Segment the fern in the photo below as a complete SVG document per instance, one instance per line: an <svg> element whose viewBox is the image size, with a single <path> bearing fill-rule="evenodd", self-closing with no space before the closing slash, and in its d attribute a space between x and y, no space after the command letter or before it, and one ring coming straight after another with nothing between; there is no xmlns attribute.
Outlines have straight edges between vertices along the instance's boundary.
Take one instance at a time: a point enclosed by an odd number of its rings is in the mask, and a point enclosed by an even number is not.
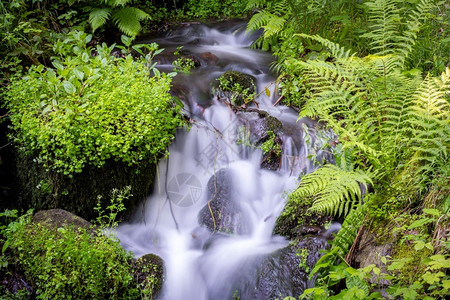
<svg viewBox="0 0 450 300"><path fill-rule="evenodd" d="M111 13L111 9L109 8L96 8L91 11L89 15L89 22L91 25L93 31L95 31L100 27L104 25L109 18Z"/></svg>
<svg viewBox="0 0 450 300"><path fill-rule="evenodd" d="M363 205L359 205L352 210L345 219L339 231L333 239L333 243L331 249L318 260L314 267L309 275L310 279L317 273L321 273L331 266L334 265L337 260L343 260L349 249L353 244L359 230L364 223L365 217L368 211L368 203Z"/></svg>
<svg viewBox="0 0 450 300"><path fill-rule="evenodd" d="M448 159L448 155L447 151L450 144L450 117L449 119L450 108L448 97L450 93L450 70L448 67L440 78L433 78L428 75L417 90L414 96L414 104L413 108L414 112L409 120L412 131L411 143L412 149L415 153L410 160L409 164L419 163L419 167L416 170L416 177L426 181L429 176L433 173L437 166L446 164Z"/></svg>
<svg viewBox="0 0 450 300"><path fill-rule="evenodd" d="M370 8L369 22L371 23L370 27L371 31L363 36L371 40L370 44L373 54L378 56L395 55L397 66L401 68L404 66L406 60L411 53L417 37L417 34L427 17L428 12L433 8L433 0L422 0L416 5L416 9L412 11L410 15L405 18L406 29L403 30L403 18L401 17L402 11L398 6L399 0L375 0L364 4Z"/></svg>
<svg viewBox="0 0 450 300"><path fill-rule="evenodd" d="M148 14L141 10L137 8L131 7L125 7L116 11L112 16L112 18L117 27L124 33L128 35L133 36L137 35L141 29L140 21L150 18Z"/></svg>
<svg viewBox="0 0 450 300"><path fill-rule="evenodd" d="M93 8L89 14L89 18L88 20L94 32L99 28L107 23L111 19L120 30L127 35L136 36L140 32L141 28L140 22L151 18L148 14L138 8L125 6L131 2L130 0L105 0L100 2L108 6Z"/></svg>
<svg viewBox="0 0 450 300"><path fill-rule="evenodd" d="M367 185L372 182L370 176L366 173L360 170L352 171L345 171L333 165L325 165L314 172L307 175L303 176L299 187L292 193L292 197L298 201L303 198L308 197L314 197L313 205L309 210L317 212L325 212L331 214L347 214L353 207L361 202L362 197L361 186L367 189Z"/></svg>

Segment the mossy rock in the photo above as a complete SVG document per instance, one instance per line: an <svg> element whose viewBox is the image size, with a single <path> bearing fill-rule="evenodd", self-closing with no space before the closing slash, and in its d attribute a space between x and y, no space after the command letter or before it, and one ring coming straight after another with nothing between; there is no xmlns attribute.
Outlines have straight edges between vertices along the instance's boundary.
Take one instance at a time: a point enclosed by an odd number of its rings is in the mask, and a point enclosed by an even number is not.
<svg viewBox="0 0 450 300"><path fill-rule="evenodd" d="M78 228L91 229L92 224L84 219L73 214L65 210L61 209L51 209L49 210L45 210L37 212L33 217L32 220L33 223L38 223L47 227L56 229L61 227L74 226L74 228Z"/></svg>
<svg viewBox="0 0 450 300"><path fill-rule="evenodd" d="M131 166L125 163L112 160L107 161L103 167L86 166L81 173L75 174L71 177L53 171L49 171L31 157L17 151L16 154L19 196L19 200L25 208L34 208L34 211L58 208L66 210L87 220L94 220L98 215L94 209L98 201L98 196L101 196L102 207L109 205L110 195L113 189L121 189L130 185L132 197L125 199L124 204L127 209L125 213L131 213L134 207L151 193L156 165L149 161L142 161L139 165ZM127 218L122 213L121 218Z"/></svg>
<svg viewBox="0 0 450 300"><path fill-rule="evenodd" d="M296 239L302 236L315 235L324 229L323 226L327 223L332 221L333 217L310 212L308 209L310 205L307 200L303 205L297 205L290 200L277 220L272 234L280 235L292 239Z"/></svg>
<svg viewBox="0 0 450 300"><path fill-rule="evenodd" d="M256 79L251 75L236 71L226 71L216 80L211 83L212 90L213 94L219 97L224 97L228 99L233 106L241 106L246 103L249 99L253 99L254 95L256 91L256 84L255 86Z"/></svg>
<svg viewBox="0 0 450 300"><path fill-rule="evenodd" d="M157 294L159 293L162 288L164 280L164 262L161 257L154 254L147 254L137 259L133 264L134 276L139 288L144 290L143 292L146 296L150 296L150 299L154 299Z"/></svg>

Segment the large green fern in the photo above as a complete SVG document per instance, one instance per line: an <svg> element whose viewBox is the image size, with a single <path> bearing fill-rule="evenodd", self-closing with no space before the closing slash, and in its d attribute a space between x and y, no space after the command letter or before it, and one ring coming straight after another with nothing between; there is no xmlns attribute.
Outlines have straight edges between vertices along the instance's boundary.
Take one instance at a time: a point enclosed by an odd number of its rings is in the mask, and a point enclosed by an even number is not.
<svg viewBox="0 0 450 300"><path fill-rule="evenodd" d="M431 8L431 1L422 0L412 14L415 18L407 21L405 26L397 24L401 12L396 6L398 1L390 0L377 0L367 3L372 11L371 21L380 23L371 27L371 32L365 36L372 39L372 49L374 53L361 58L335 43L317 36L299 35L302 39L309 39L324 45L332 55L332 59L328 61L291 59L285 63L297 65L307 79L310 90L310 95L299 116L317 117L335 131L338 135L343 148L350 149L355 158L354 169L372 169L371 178L381 184L389 182L400 172L415 164L413 169L423 186L430 182L435 171L446 162L449 143L449 106L448 102L449 86L448 70L439 78L427 77L423 80L418 73L402 73L402 69L415 41L415 34L420 26L420 21L426 18L422 15ZM298 190L293 195L297 197L316 195L317 201L311 209L332 213L349 211L349 207L343 205L348 202L355 203L356 188L357 174L326 167L302 179ZM333 179L342 177L346 180ZM409 181L404 184L415 184ZM371 182L365 179L364 183Z"/></svg>
<svg viewBox="0 0 450 300"><path fill-rule="evenodd" d="M293 201L300 201L304 198L309 197L313 197L313 204L310 210L317 212L322 212L332 214L346 214L356 205L361 204L362 194L361 190L367 190L368 186L372 181L369 174L360 170L350 171L343 170L334 165L326 165L313 172L302 177L300 185L290 196Z"/></svg>
<svg viewBox="0 0 450 300"><path fill-rule="evenodd" d="M141 31L141 21L143 21L150 18L150 16L142 10L135 7L128 6L133 0L96 0L98 1L93 1L94 3L89 14L88 20L94 33L99 28L105 25L110 20L125 34L131 36L135 36Z"/></svg>

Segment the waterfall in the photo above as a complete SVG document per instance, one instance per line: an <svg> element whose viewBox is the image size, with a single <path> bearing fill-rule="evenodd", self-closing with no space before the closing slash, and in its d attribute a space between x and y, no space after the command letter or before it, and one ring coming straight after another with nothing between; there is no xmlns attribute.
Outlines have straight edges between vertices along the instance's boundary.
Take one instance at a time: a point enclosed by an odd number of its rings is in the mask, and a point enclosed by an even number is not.
<svg viewBox="0 0 450 300"><path fill-rule="evenodd" d="M191 25L172 30L164 37L148 41L158 43L169 53L181 45L184 52L201 58L208 56L214 58L209 61L203 60L201 66L186 75L178 75L173 82L181 90L188 90L183 99L186 113L192 121L190 130L180 130L169 150L171 156L159 163L153 194L142 204L128 223L121 224L116 231L123 246L137 257L152 252L164 258L166 275L161 299L230 299L237 290L243 295L250 295L248 291L242 291L242 281L255 282L255 269L262 259L287 246L290 241L272 234L277 216L281 213L286 200L285 194L297 187L299 174L312 171L315 167L308 158L309 152L305 137L304 126L313 127L311 120L303 119L297 122L298 114L289 108L273 105L277 98L274 89L275 76L271 74L268 67L273 58L270 54L248 48L257 35L246 33L242 24L222 26ZM269 93L261 93L256 100L259 104L259 110L266 112L278 119L290 132L282 132L283 143L280 168L274 171L260 168L264 156L261 149L243 142L242 129L246 122L255 117L248 113L236 114L227 104L208 94L209 84L227 70L239 71L256 77L257 93L268 89ZM219 204L224 202L223 215L216 215L225 220L224 228L219 228L219 221L210 218L211 206L207 204L213 197ZM161 57L159 68L163 71L171 71L170 59ZM249 282L247 289L254 289ZM209 219L209 226L204 225Z"/></svg>

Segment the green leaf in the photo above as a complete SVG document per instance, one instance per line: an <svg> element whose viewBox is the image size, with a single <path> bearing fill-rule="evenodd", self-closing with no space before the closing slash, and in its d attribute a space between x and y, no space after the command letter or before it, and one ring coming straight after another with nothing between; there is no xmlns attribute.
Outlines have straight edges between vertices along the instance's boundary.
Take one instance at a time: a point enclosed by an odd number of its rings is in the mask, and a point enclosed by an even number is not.
<svg viewBox="0 0 450 300"><path fill-rule="evenodd" d="M414 229L419 227L423 227L425 225L433 222L434 220L427 218L421 218L421 219L414 221L408 228L408 230Z"/></svg>
<svg viewBox="0 0 450 300"><path fill-rule="evenodd" d="M426 273L422 275L422 277L426 283L430 284L431 285L440 281L440 277L442 277L446 275L442 272L435 273L427 272Z"/></svg>
<svg viewBox="0 0 450 300"><path fill-rule="evenodd" d="M84 76L84 72L81 71L77 69L73 69L73 72L77 78L81 81L83 80Z"/></svg>
<svg viewBox="0 0 450 300"><path fill-rule="evenodd" d="M435 209L423 209L423 212L427 214L431 214L431 215L439 217L441 214L441 212L439 210Z"/></svg>
<svg viewBox="0 0 450 300"><path fill-rule="evenodd" d="M131 7L124 7L114 12L112 16L114 23L121 31L127 35L132 36L136 36L139 32L141 28L140 21L151 18L148 14L141 10L137 8Z"/></svg>
<svg viewBox="0 0 450 300"><path fill-rule="evenodd" d="M446 279L447 280L443 280L442 283L443 288L447 290L450 289L450 280Z"/></svg>
<svg viewBox="0 0 450 300"><path fill-rule="evenodd" d="M6 240L3 245L2 249L2 253L4 253L8 247L10 243L10 241L8 240Z"/></svg>
<svg viewBox="0 0 450 300"><path fill-rule="evenodd" d="M439 254L438 255L434 255L430 257L431 261L429 261L428 260L427 265L429 265L431 270L436 270L446 268L450 268L450 260L446 258L446 256Z"/></svg>
<svg viewBox="0 0 450 300"><path fill-rule="evenodd" d="M125 35L122 35L121 38L121 40L124 45L124 46L129 47L130 47L131 44L135 38L133 37L129 37ZM133 49L137 50L134 48L133 48Z"/></svg>
<svg viewBox="0 0 450 300"><path fill-rule="evenodd" d="M68 81L64 81L63 84L63 86L65 90L68 94L72 94L76 93L76 88L72 83Z"/></svg>

